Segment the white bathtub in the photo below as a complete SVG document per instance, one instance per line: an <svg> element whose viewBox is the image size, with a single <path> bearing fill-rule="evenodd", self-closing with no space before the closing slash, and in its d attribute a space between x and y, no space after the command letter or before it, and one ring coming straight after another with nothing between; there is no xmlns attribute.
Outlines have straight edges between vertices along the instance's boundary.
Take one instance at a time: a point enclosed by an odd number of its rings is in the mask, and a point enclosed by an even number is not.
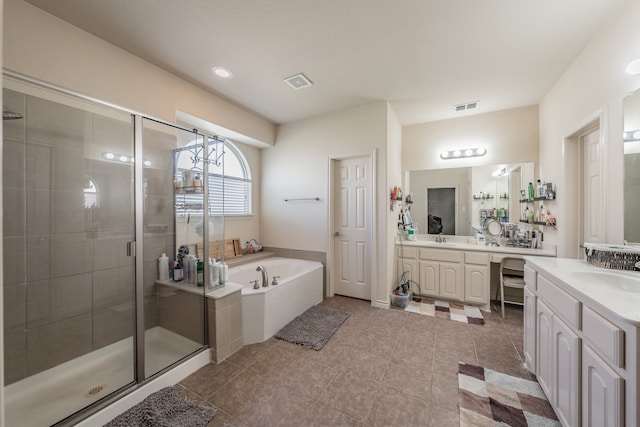
<svg viewBox="0 0 640 427"><path fill-rule="evenodd" d="M312 306L321 302L323 298L323 269L322 264L318 262L276 257L272 257L231 268L229 272L229 282L240 284L244 286L241 291L242 299L242 322L243 344L246 345L265 341L296 317ZM253 289L252 281L258 280L258 284L262 285L262 272L256 271L257 265L262 265L268 274L269 286L265 288ZM277 285L271 286L274 276L279 276Z"/></svg>

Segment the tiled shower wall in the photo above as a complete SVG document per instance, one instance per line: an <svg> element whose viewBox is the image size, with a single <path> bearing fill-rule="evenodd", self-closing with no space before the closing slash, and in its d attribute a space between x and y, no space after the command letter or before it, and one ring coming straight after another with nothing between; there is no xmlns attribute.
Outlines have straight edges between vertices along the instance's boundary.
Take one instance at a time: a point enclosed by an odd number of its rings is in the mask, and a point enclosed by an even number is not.
<svg viewBox="0 0 640 427"><path fill-rule="evenodd" d="M6 385L132 335L134 323L134 259L126 255L126 243L133 239L134 183L132 165L102 160L101 152L108 151L131 156L133 152L133 130L131 121L106 116L5 89L4 102L6 107L23 115L24 119L4 122L3 178L4 212L4 267L5 371ZM157 318L155 286L145 286L146 327L153 327ZM168 237L173 231L173 220L164 220L167 226L156 240L160 252L166 251ZM97 189L95 206L86 206L85 190L91 180ZM156 259L155 251L150 251L150 258ZM158 273L154 263L153 279Z"/></svg>

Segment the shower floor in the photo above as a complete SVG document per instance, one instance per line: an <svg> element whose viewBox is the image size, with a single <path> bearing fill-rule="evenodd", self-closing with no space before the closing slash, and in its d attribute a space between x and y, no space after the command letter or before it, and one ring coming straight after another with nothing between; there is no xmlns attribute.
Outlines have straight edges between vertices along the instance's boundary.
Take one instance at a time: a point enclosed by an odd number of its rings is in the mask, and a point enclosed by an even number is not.
<svg viewBox="0 0 640 427"><path fill-rule="evenodd" d="M125 339L42 372L5 387L5 420L7 426L19 426L32 427L49 426L93 403L124 386L134 381L134 368L133 337ZM202 345L161 327L154 327L145 332L145 366L146 376L152 375L185 356L199 349Z"/></svg>

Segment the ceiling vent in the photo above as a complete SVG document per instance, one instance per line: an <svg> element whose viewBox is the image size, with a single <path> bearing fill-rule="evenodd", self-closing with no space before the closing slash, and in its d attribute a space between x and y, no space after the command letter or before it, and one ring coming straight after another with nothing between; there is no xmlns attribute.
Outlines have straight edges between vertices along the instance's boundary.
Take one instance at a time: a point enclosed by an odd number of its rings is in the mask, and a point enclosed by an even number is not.
<svg viewBox="0 0 640 427"><path fill-rule="evenodd" d="M312 85L313 84L304 74L301 73L294 75L284 79L285 83L286 83L294 89L298 90Z"/></svg>
<svg viewBox="0 0 640 427"><path fill-rule="evenodd" d="M476 100L475 102L471 102L462 104L454 105L454 111L458 112L476 109L478 107L478 103Z"/></svg>

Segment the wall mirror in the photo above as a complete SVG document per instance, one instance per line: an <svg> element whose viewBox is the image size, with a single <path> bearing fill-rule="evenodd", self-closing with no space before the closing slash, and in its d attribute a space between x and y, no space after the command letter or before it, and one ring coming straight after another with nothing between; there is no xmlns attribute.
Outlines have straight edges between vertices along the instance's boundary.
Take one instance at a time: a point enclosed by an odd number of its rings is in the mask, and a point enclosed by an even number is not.
<svg viewBox="0 0 640 427"><path fill-rule="evenodd" d="M624 130L623 134L624 148L624 240L631 244L640 244L640 223L638 220L638 212L640 212L640 89L628 95L624 100L623 105Z"/></svg>
<svg viewBox="0 0 640 427"><path fill-rule="evenodd" d="M534 162L428 170L409 171L405 173L405 191L412 195L411 216L420 234L435 234L438 229L444 234L463 236L475 236L477 230L482 229L483 223L488 219L493 219L501 223L518 222L521 210L520 199L520 190L527 187L529 182L534 182ZM447 206L440 206L441 202Z"/></svg>

